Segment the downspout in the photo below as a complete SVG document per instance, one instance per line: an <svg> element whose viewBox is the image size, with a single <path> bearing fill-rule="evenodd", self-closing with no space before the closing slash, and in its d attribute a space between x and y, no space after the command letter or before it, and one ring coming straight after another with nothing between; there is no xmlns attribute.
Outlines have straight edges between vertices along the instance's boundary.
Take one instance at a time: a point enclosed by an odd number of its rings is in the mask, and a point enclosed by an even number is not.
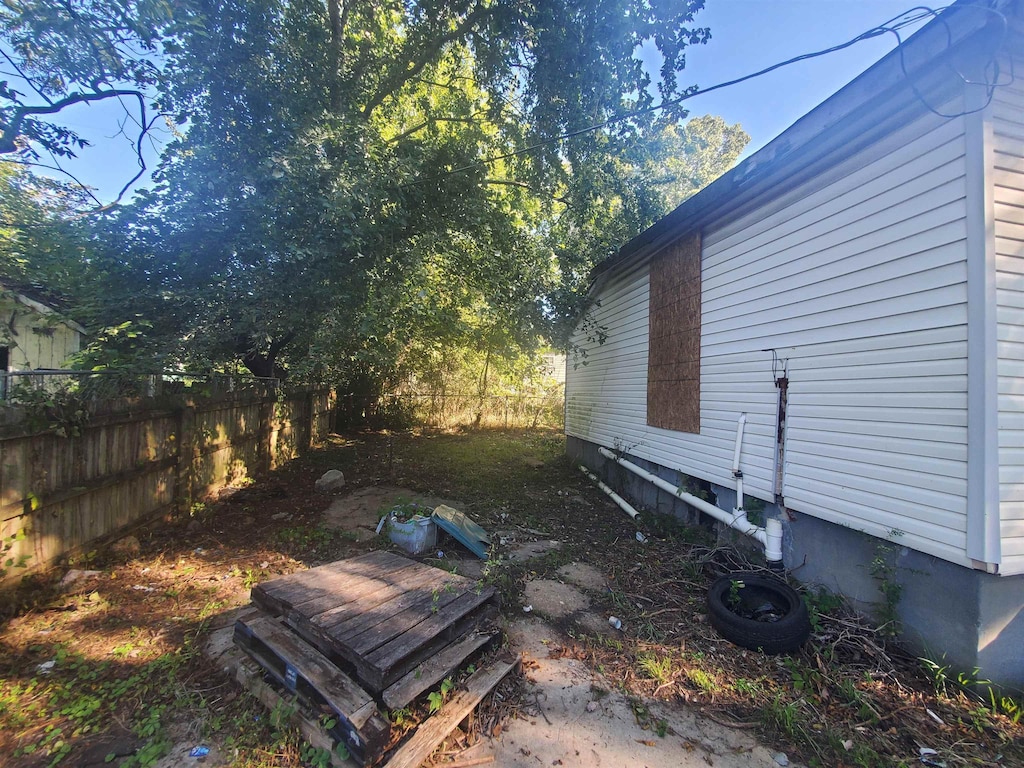
<svg viewBox="0 0 1024 768"><path fill-rule="evenodd" d="M736 530L757 540L765 548L765 557L771 570L782 570L782 524L777 518L769 518L763 528L750 523L742 509L736 509L731 513L693 495L619 456L605 447L599 447L599 454L614 461L628 470L704 513ZM598 480L588 471L583 469L594 481ZM611 488L604 492L611 494Z"/></svg>

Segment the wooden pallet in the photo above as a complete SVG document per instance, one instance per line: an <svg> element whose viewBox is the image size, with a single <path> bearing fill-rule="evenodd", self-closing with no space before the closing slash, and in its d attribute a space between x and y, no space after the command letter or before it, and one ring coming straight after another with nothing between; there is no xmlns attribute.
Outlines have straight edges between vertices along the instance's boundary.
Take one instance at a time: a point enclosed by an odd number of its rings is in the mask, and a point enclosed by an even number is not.
<svg viewBox="0 0 1024 768"><path fill-rule="evenodd" d="M495 659L479 668L466 680L462 690L457 693L436 713L419 726L409 739L399 746L391 756L384 768L412 768L421 764L466 717L473 712L487 694L510 672L518 666L520 659L515 657ZM235 666L237 680L271 710L287 713L309 743L330 753L333 768L353 768L353 757L365 766L370 766L380 760L380 753L367 751L358 757L349 750L348 758L339 753L338 745L345 743L343 733L337 727L327 730L319 716L323 707L318 708L296 693L290 693L282 684L270 685L265 678L269 675L264 666L252 660L241 660Z"/></svg>
<svg viewBox="0 0 1024 768"><path fill-rule="evenodd" d="M282 687L295 695L315 712L325 715L334 723L327 731L334 742L344 744L349 753L362 764L369 765L377 761L390 740L390 722L380 714L375 700L318 651L276 619L261 615L254 618L239 618L235 625L234 643L245 651Z"/></svg>
<svg viewBox="0 0 1024 768"><path fill-rule="evenodd" d="M487 628L497 613L497 599L494 587L482 587L468 579L388 552L374 552L262 583L252 590L252 601L269 615L279 616L301 636L344 671L351 672L361 686L390 707L400 707L447 674L497 633Z"/></svg>

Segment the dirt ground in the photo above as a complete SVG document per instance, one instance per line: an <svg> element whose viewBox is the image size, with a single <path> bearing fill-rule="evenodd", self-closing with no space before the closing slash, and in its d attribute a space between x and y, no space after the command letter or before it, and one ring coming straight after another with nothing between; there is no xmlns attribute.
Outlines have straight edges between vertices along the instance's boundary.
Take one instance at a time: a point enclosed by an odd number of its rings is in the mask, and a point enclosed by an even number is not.
<svg viewBox="0 0 1024 768"><path fill-rule="evenodd" d="M277 472L196 508L192 516L144 525L114 546L98 547L49 574L31 578L8 600L0 633L0 752L4 766L162 765L314 766L324 761L295 732L245 693L201 650L247 600L250 586L272 577L392 544L373 534L377 516L396 501L442 501L463 511L492 533L492 558L485 564L443 537L427 562L483 580L499 589L509 642L525 656L524 674L481 710L479 733L456 733L433 759L438 765L494 753L496 765L778 765L788 762L817 766L1024 765L1024 735L1018 702L1007 696L989 702L957 684L954 674L929 670L831 597L809 592L815 633L803 651L791 657L771 657L735 648L715 634L705 619L704 598L711 578L746 563L708 529L685 529L645 514L639 523L648 541L636 541L637 524L621 513L563 457L564 439L555 432L371 433L345 436ZM336 498L315 493L315 479L332 467L343 470L349 483ZM399 733L426 713L413 707ZM188 757L194 746L210 749L206 757ZM611 615L621 619L621 630L608 625Z"/></svg>

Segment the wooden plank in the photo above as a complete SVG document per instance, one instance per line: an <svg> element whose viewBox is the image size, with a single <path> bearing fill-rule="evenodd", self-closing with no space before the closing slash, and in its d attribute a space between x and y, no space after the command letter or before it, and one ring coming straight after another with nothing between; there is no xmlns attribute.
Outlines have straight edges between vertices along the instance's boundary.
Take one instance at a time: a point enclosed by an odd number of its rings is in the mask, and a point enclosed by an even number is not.
<svg viewBox="0 0 1024 768"><path fill-rule="evenodd" d="M474 632L452 643L383 691L382 697L386 706L392 709L404 707L425 691L456 670L468 657L494 639L500 633L496 632Z"/></svg>
<svg viewBox="0 0 1024 768"><path fill-rule="evenodd" d="M331 756L331 765L335 768L358 768L359 764L353 757L344 758L338 753L334 739L330 737L320 723L304 711L294 696L283 696L262 679L263 670L255 661L239 661L236 672L236 680L270 710L278 712L291 710L290 720L300 731L305 739L311 746L328 751Z"/></svg>
<svg viewBox="0 0 1024 768"><path fill-rule="evenodd" d="M479 704L488 693L511 671L520 663L518 657L511 661L497 661L478 670L467 680L466 689L458 693L437 713L421 724L412 737L395 752L384 768L417 768L437 747Z"/></svg>
<svg viewBox="0 0 1024 768"><path fill-rule="evenodd" d="M372 609L366 610L357 616L340 616L334 621L324 625L324 629L340 642L349 647L354 637L371 629L388 618L407 609L425 596L429 602L435 590L443 592L446 585L451 584L451 572L428 566L411 578L403 581L403 591Z"/></svg>
<svg viewBox="0 0 1024 768"><path fill-rule="evenodd" d="M387 643L366 654L366 660L383 670L388 670L401 660L432 639L444 632L448 627L490 600L495 591L492 586L478 595L472 592L462 595L436 612L430 614Z"/></svg>
<svg viewBox="0 0 1024 768"><path fill-rule="evenodd" d="M278 614L304 599L309 599L309 589L325 579L327 574L332 574L346 567L357 576L361 571L372 572L378 568L387 566L391 561L386 552L372 552L358 557L295 573L256 585L251 592L252 601L274 614ZM344 602L343 596L339 596L338 603Z"/></svg>
<svg viewBox="0 0 1024 768"><path fill-rule="evenodd" d="M336 597L332 602L330 595L298 603L292 609L322 626L338 622L330 617L337 616L339 621L342 613L350 615L352 611L361 611L365 605L373 606L385 601L402 589L403 582L430 567L407 560L407 565L376 579L365 579L358 584L344 587L345 600L342 604Z"/></svg>
<svg viewBox="0 0 1024 768"><path fill-rule="evenodd" d="M273 651L278 657L291 665L309 681L324 697L328 704L344 714L356 728L361 728L377 710L372 697L339 671L326 657L284 628L276 621L267 617L239 620L254 635Z"/></svg>
<svg viewBox="0 0 1024 768"><path fill-rule="evenodd" d="M331 634L336 640L354 653L366 654L397 637L419 623L424 617L440 611L465 593L455 589L445 589L445 581L441 580L431 589L429 585L409 592L381 606L378 610L370 612L354 622L355 630L344 624Z"/></svg>
<svg viewBox="0 0 1024 768"><path fill-rule="evenodd" d="M365 685L374 692L382 691L438 652L450 642L477 630L495 619L499 613L495 604L486 604L450 625L440 634L414 649L412 653L402 659L389 669L382 670L365 660L364 663L370 671L368 676L361 675L359 679L365 681Z"/></svg>
<svg viewBox="0 0 1024 768"><path fill-rule="evenodd" d="M255 659L280 685L293 692L303 701L331 716L335 723L330 732L338 741L342 742L353 756L368 763L376 762L390 740L390 724L378 711L372 698L318 652L291 635L274 620L264 618L248 622L236 621L234 642Z"/></svg>

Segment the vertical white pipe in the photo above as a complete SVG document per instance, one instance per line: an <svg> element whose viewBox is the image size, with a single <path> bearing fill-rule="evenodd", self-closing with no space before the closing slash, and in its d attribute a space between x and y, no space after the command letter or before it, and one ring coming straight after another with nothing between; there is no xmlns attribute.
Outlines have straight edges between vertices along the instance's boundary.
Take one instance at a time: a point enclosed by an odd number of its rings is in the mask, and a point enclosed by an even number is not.
<svg viewBox="0 0 1024 768"><path fill-rule="evenodd" d="M747 418L746 413L741 413L738 418L733 461L732 472L735 479L736 491L736 510L743 510L744 506L743 481L743 474L740 468L740 459L745 425Z"/></svg>
<svg viewBox="0 0 1024 768"><path fill-rule="evenodd" d="M740 471L740 458L745 425L747 418L747 413L741 413L738 418L733 460L732 470L734 474Z"/></svg>

